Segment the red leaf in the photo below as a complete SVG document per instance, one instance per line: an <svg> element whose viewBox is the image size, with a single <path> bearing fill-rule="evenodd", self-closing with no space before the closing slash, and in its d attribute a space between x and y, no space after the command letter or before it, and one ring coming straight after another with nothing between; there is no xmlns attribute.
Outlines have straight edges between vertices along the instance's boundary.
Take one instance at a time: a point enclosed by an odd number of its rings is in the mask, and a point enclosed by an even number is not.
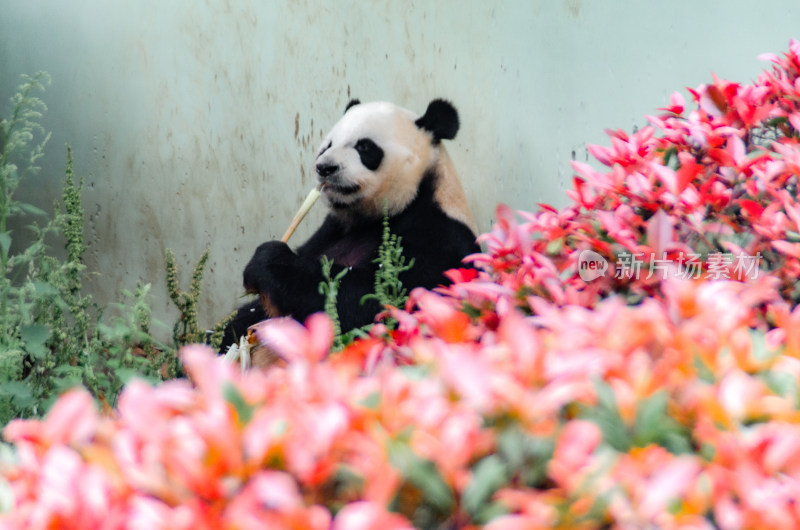
<svg viewBox="0 0 800 530"><path fill-rule="evenodd" d="M760 218L765 208L762 205L755 201L747 199L742 199L738 201L741 208L751 216L756 218Z"/></svg>

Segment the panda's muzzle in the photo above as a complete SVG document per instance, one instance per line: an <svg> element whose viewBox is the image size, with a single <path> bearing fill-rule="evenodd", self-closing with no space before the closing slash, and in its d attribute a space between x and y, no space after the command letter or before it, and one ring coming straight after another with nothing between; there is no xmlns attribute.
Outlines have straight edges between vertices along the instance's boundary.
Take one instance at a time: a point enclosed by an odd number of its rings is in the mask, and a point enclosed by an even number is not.
<svg viewBox="0 0 800 530"><path fill-rule="evenodd" d="M332 175L339 171L340 167L336 164L318 163L316 166L316 172L323 181Z"/></svg>
<svg viewBox="0 0 800 530"><path fill-rule="evenodd" d="M334 193L341 195L351 195L357 192L361 189L358 185L347 183L342 183L340 178L336 178L336 174L340 171L341 167L335 164L318 163L315 167L319 182L323 185L323 192Z"/></svg>

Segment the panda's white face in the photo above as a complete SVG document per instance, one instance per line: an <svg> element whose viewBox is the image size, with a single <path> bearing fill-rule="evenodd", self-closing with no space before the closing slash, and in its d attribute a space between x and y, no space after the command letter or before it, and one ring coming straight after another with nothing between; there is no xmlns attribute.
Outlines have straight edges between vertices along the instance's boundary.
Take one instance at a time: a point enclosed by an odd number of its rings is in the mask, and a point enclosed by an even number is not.
<svg viewBox="0 0 800 530"><path fill-rule="evenodd" d="M386 202L390 214L397 213L406 207L415 197L421 180L428 169L435 163L438 150L432 134L415 123L418 117L409 111L390 103L377 102L354 105L350 107L324 140L316 160L316 171L319 182L323 184L322 193L332 211L343 216L358 214L371 216L380 215Z"/></svg>

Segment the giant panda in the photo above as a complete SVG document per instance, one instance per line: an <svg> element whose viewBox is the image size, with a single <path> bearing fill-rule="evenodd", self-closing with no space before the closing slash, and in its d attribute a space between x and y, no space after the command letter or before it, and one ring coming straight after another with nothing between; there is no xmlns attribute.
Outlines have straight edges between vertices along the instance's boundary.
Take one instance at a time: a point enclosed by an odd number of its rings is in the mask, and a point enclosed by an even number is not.
<svg viewBox="0 0 800 530"><path fill-rule="evenodd" d="M463 257L479 251L473 220L463 189L442 141L455 138L460 124L456 109L447 101L435 98L422 116L388 102L361 103L355 99L348 104L344 115L333 127L323 141L316 158L315 172L329 211L321 226L307 241L295 250L279 240L260 244L243 271L244 290L259 295L257 300L241 308L224 333L222 352L252 325L271 316L290 316L302 322L310 314L323 310L324 299L318 288L323 279L321 257L326 256L334 262L332 276L347 267L339 288L337 308L343 332L370 323L381 309L375 301L360 302L363 296L374 291L377 252L382 240L384 208L388 210L390 230L402 239L401 243L406 260L414 259L414 266L399 276L406 288L422 287L433 288L446 282L443 271L461 266Z"/></svg>

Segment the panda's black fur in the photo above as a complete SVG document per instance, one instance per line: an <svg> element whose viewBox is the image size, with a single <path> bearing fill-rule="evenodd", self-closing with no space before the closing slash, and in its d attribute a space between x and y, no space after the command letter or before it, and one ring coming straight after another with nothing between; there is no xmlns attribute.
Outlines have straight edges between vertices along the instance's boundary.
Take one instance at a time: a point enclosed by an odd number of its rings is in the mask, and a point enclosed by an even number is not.
<svg viewBox="0 0 800 530"><path fill-rule="evenodd" d="M242 307L226 330L222 346L223 351L252 325L269 317L261 302L268 300L271 312L290 316L302 321L311 314L323 310L324 297L318 292L322 279L321 257L326 256L334 262L332 276L345 268L349 269L341 281L337 302L340 321L344 331L370 323L381 309L373 299L361 304L361 297L374 291L377 252L382 240L383 214L378 205L388 201L390 232L402 238L403 254L407 261L414 258L414 266L400 275L403 286L432 288L445 283L444 271L461 266L463 257L479 251L468 207L456 175L440 141L454 138L460 125L455 107L443 100L432 100L424 115L416 119L405 109L382 103L360 109L358 116L351 109L363 106L355 99L348 105L344 116L324 142L318 155L316 169L330 212L318 230L294 252L281 241L269 241L259 246L244 271L243 278L246 291L260 294L260 299ZM382 197L369 197L373 179L380 179ZM379 137L388 132L374 130L384 124L400 132L388 131L390 141L382 143ZM393 204L395 187L399 190L401 183L404 189L396 194L403 202ZM373 109L375 114L386 113L373 123ZM377 134L362 136L363 131ZM364 167L348 167L354 163Z"/></svg>

